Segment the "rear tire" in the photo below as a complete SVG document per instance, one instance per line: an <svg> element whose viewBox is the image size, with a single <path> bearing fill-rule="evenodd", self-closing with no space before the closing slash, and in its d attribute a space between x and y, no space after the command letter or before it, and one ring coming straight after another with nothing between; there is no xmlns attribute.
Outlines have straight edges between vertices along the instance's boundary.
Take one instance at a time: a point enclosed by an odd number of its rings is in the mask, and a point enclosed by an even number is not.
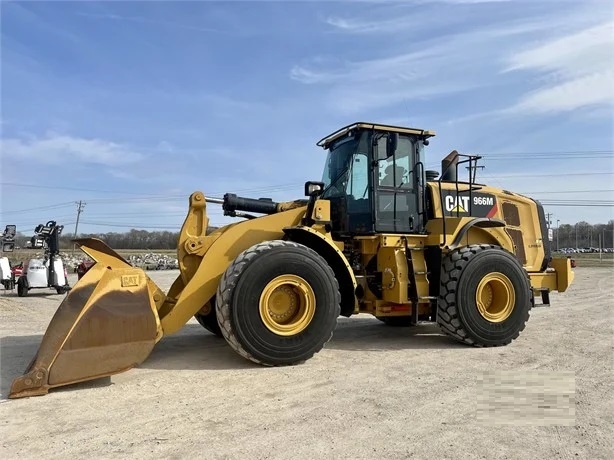
<svg viewBox="0 0 614 460"><path fill-rule="evenodd" d="M528 276L522 266L512 254L500 247L492 245L472 245L452 251L443 259L441 278L441 289L438 303L437 322L444 333L463 343L479 347L498 346L507 345L517 338L524 329L528 320L532 302L531 288Z"/></svg>
<svg viewBox="0 0 614 460"><path fill-rule="evenodd" d="M298 364L307 360L322 349L331 338L339 316L341 299L338 283L331 268L321 256L310 248L290 241L274 240L255 245L241 253L225 271L218 287L216 308L218 321L224 338L237 353L249 360L263 365L274 366Z"/></svg>
<svg viewBox="0 0 614 460"><path fill-rule="evenodd" d="M205 315L198 313L194 315L195 318L201 326L210 332L218 337L223 337L220 327L218 323L215 308L215 295L211 300L212 305L211 309L209 313Z"/></svg>

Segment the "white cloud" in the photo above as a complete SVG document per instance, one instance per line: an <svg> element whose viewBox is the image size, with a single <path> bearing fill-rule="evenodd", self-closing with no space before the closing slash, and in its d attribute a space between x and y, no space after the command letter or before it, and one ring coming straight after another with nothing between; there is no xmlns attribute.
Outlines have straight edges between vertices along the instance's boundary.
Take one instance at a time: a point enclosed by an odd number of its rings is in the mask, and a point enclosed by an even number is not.
<svg viewBox="0 0 614 460"><path fill-rule="evenodd" d="M407 81L417 78L421 72L420 68L426 57L436 58L436 50L432 48L431 52L419 52L403 54L391 57L353 62L336 62L337 69L331 69L331 63L322 65L320 70L315 67L297 65L292 68L290 74L291 78L302 83L309 84L323 83L328 84L339 82L343 85L354 83L369 83L380 80L384 80L392 82Z"/></svg>
<svg viewBox="0 0 614 460"><path fill-rule="evenodd" d="M605 105L614 106L614 22L607 22L584 30L551 40L534 48L524 50L513 55L508 60L508 65L503 72L522 71L534 71L542 73L551 83L527 94L513 107L508 110L513 113L539 113L568 111L586 107Z"/></svg>
<svg viewBox="0 0 614 460"><path fill-rule="evenodd" d="M2 140L1 149L2 156L6 158L13 157L20 160L28 159L37 162L51 164L76 162L109 166L120 166L137 162L143 159L144 155L125 145L98 139L88 139L53 133L49 133L44 137L31 137L27 139L10 138Z"/></svg>
<svg viewBox="0 0 614 460"><path fill-rule="evenodd" d="M410 18L406 16L402 16L393 19L381 20L370 20L368 21L357 18L327 17L326 22L327 24L343 32L360 33L380 33L385 32L389 33L401 30L407 29L409 26L408 22Z"/></svg>
<svg viewBox="0 0 614 460"><path fill-rule="evenodd" d="M614 69L604 72L591 74L574 78L559 85L538 90L528 94L521 99L518 104L511 108L510 112L530 112L535 113L562 112L601 105L614 106ZM609 116L612 117L612 111Z"/></svg>
<svg viewBox="0 0 614 460"><path fill-rule="evenodd" d="M449 24L459 15L445 13L438 20L449 32L424 41L422 32L416 30L416 15L404 13L395 15L393 11L380 10L371 17L328 17L325 22L344 34L390 34L395 37L390 46L363 48L376 54L372 59L355 60L318 58L295 65L290 72L290 78L307 85L318 85L326 88L326 103L343 115L399 105L411 100L449 95L465 91L498 86L505 98L517 97L509 103L513 108L496 107L497 100L483 101L493 105L479 108L481 113L500 115L559 112L588 107L592 110L614 101L614 52L614 32L612 23L595 25L604 9L599 3L588 3L586 9L575 9L571 7L510 20L494 20L472 27L462 17L456 25ZM433 3L488 3L474 0L447 0ZM561 30L572 31L561 37ZM529 78L519 72L531 73Z"/></svg>
<svg viewBox="0 0 614 460"><path fill-rule="evenodd" d="M477 4L500 3L516 1L517 0L362 0L363 2L379 4L383 3L390 4L398 3L405 4L419 4L456 4L460 5L465 4ZM554 1L566 1L564 0L551 0ZM541 0L544 1L549 1L547 0ZM569 1L574 1L572 0L566 0ZM352 1L356 0L349 0Z"/></svg>
<svg viewBox="0 0 614 460"><path fill-rule="evenodd" d="M500 3L514 1L512 0L414 0L420 3L437 3L460 4L475 4L496 3Z"/></svg>
<svg viewBox="0 0 614 460"><path fill-rule="evenodd" d="M614 43L614 22L607 22L572 34L554 39L539 46L522 51L511 56L506 71L522 69L532 69L558 71L573 75L579 72L585 72L585 67L596 69L611 68L614 61L612 50Z"/></svg>
<svg viewBox="0 0 614 460"><path fill-rule="evenodd" d="M494 60L504 47L483 46L490 31L477 30L465 33L452 34L429 41L416 43L411 47L417 51L401 53L359 61L342 61L322 63L312 62L294 66L289 77L304 84L328 86L330 93L327 97L327 101L333 109L347 115L365 110L381 108L397 104L407 100L426 98L455 93L488 84L488 73L484 69L492 66L491 73L495 73ZM470 60L467 55L468 48L472 50ZM378 50L377 55L382 56L382 51Z"/></svg>

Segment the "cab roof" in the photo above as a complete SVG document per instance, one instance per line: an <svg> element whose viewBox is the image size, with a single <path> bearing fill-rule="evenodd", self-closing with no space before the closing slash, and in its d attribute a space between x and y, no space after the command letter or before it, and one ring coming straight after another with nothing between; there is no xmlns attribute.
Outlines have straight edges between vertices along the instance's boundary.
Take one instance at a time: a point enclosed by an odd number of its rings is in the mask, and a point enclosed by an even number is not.
<svg viewBox="0 0 614 460"><path fill-rule="evenodd" d="M435 131L389 125L376 123L362 122L356 122L341 128L318 141L316 145L326 149L331 143L355 129L367 129L379 131L394 132L402 134L408 134L417 135L425 139L436 135Z"/></svg>

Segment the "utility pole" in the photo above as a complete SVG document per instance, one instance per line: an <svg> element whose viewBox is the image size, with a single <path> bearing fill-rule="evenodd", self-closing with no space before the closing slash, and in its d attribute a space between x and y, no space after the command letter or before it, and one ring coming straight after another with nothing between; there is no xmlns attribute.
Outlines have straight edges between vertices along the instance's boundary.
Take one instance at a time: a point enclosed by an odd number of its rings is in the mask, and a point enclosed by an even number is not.
<svg viewBox="0 0 614 460"><path fill-rule="evenodd" d="M80 200L79 202L75 202L76 205L77 203L77 215L76 219L74 235L73 237L76 238L77 236L78 227L80 216L81 212L82 213L86 203ZM76 244L73 244L73 255L74 253Z"/></svg>
<svg viewBox="0 0 614 460"><path fill-rule="evenodd" d="M546 213L547 224L548 234L545 238L547 238L551 243L553 238L552 234L551 221L551 217L552 213ZM557 233L557 238L558 236L558 231ZM558 247L557 245L557 249L558 251Z"/></svg>
<svg viewBox="0 0 614 460"><path fill-rule="evenodd" d="M560 220L558 218L557 220L556 237L556 246L557 252L558 252L560 248L559 245L559 224Z"/></svg>
<svg viewBox="0 0 614 460"><path fill-rule="evenodd" d="M602 260L603 248L602 235L603 234L599 234L599 257L600 263Z"/></svg>

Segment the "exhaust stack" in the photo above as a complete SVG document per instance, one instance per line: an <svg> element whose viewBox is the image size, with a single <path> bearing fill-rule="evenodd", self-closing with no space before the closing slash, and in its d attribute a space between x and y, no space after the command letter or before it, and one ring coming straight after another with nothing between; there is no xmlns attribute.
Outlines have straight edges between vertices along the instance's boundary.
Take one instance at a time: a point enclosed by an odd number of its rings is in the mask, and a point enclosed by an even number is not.
<svg viewBox="0 0 614 460"><path fill-rule="evenodd" d="M441 167L442 168L441 181L446 182L457 182L457 173L456 168L458 161L458 151L454 150L449 154L442 160Z"/></svg>

